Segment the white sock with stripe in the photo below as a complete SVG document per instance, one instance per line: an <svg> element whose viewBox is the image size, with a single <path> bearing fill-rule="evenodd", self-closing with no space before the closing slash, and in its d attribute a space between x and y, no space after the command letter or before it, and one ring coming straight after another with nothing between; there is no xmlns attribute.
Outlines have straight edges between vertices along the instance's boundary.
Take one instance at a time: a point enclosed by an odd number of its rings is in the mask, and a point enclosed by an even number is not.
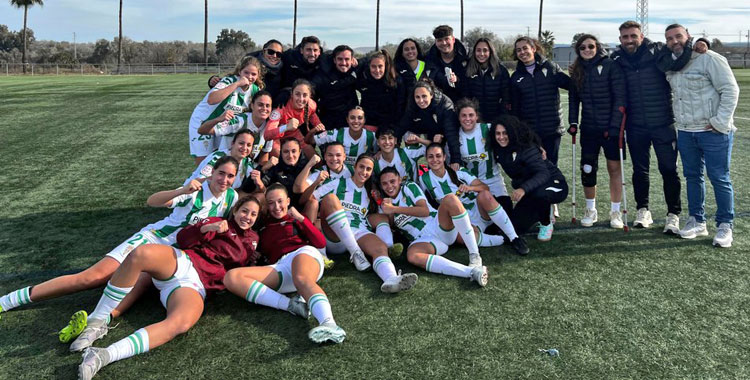
<svg viewBox="0 0 750 380"><path fill-rule="evenodd" d="M355 237L350 227L345 210L340 210L333 213L326 218L327 223L340 240L345 246L351 255L360 250Z"/></svg>
<svg viewBox="0 0 750 380"><path fill-rule="evenodd" d="M376 226L376 234L389 248L393 247L394 242L393 239L393 234L389 224L387 223L381 223Z"/></svg>
<svg viewBox="0 0 750 380"><path fill-rule="evenodd" d="M149 352L149 337L145 328L141 328L134 333L112 344L106 348L110 357L110 363L144 353Z"/></svg>
<svg viewBox="0 0 750 380"><path fill-rule="evenodd" d="M385 281L392 277L397 275L395 268L389 256L381 256L373 259L373 269L380 278Z"/></svg>
<svg viewBox="0 0 750 380"><path fill-rule="evenodd" d="M477 240L467 211L463 211L465 212L457 216L452 216L452 220L454 225L462 239L470 254L471 253L479 253L479 249L477 244Z"/></svg>
<svg viewBox="0 0 750 380"><path fill-rule="evenodd" d="M485 234L480 231L478 237L478 243L479 247L488 247L499 246L503 244L504 240L503 236L499 235L493 235Z"/></svg>
<svg viewBox="0 0 750 380"><path fill-rule="evenodd" d="M429 272L464 278L470 278L471 274L472 268L462 264L454 262L438 255L430 255L427 260L425 269Z"/></svg>
<svg viewBox="0 0 750 380"><path fill-rule="evenodd" d="M509 239L511 242L518 236L507 214L502 206L498 205L498 207L493 210L489 211L488 213L493 223L497 225Z"/></svg>
<svg viewBox="0 0 750 380"><path fill-rule="evenodd" d="M117 287L108 282L96 307L92 313L88 316L88 320L96 319L107 321L111 312L134 287Z"/></svg>
<svg viewBox="0 0 750 380"><path fill-rule="evenodd" d="M336 324L336 323L333 317L331 307L328 299L326 295L321 293L316 293L310 297L307 301L312 314L315 317L319 324L329 323Z"/></svg>
<svg viewBox="0 0 750 380"><path fill-rule="evenodd" d="M287 310L289 305L290 299L284 295L277 292L269 288L262 283L254 280L249 288L245 298L249 302L270 307L281 310Z"/></svg>
<svg viewBox="0 0 750 380"><path fill-rule="evenodd" d="M19 289L0 297L0 305L3 311L8 311L12 309L32 302L30 296L31 286Z"/></svg>

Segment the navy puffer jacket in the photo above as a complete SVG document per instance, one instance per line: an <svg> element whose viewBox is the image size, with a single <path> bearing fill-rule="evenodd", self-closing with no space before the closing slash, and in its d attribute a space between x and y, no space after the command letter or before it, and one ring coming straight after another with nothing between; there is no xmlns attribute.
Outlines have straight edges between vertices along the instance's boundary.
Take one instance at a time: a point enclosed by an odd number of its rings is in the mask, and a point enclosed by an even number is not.
<svg viewBox="0 0 750 380"><path fill-rule="evenodd" d="M280 65L276 67L272 67L266 64L263 59L263 50L254 52L250 53L249 52L248 56L252 56L260 60L265 67L265 73L263 79L265 85L265 89L271 94L272 99L276 98L276 97L281 89L281 84L282 78L281 78L283 66L283 60Z"/></svg>
<svg viewBox="0 0 750 380"><path fill-rule="evenodd" d="M321 60L325 57L322 55L312 64L308 63L300 52L300 46L299 45L293 49L286 50L282 55L283 66L281 72L282 79L281 84L282 88L291 86L295 80L302 78L311 81L318 70Z"/></svg>
<svg viewBox="0 0 750 380"><path fill-rule="evenodd" d="M458 130L459 126L458 119L452 101L446 96L436 90L430 104L425 110L418 107L413 99L409 101L406 110L399 123L396 133L397 138L402 138L406 132L411 132L415 134L427 134L427 139L432 140L435 135L440 134L444 136L443 141L447 143L451 163L461 163L460 147Z"/></svg>
<svg viewBox="0 0 750 380"><path fill-rule="evenodd" d="M511 186L515 189L521 188L528 194L556 179L561 181L565 180L560 170L548 160L543 159L539 147L534 146L523 148L513 147L501 148L492 153L497 163L501 165L505 173L511 180Z"/></svg>
<svg viewBox="0 0 750 380"><path fill-rule="evenodd" d="M425 73L429 78L433 80L438 88L455 103L461 96L461 86L463 86L465 79L465 67L468 59L467 52L463 44L457 39L455 39L454 49L455 53L455 57L450 63L446 63L442 60L440 52L434 44L428 52L425 58L425 62L427 66ZM445 67L450 67L456 76L458 80L454 87L451 87L445 75Z"/></svg>
<svg viewBox="0 0 750 380"><path fill-rule="evenodd" d="M569 124L579 123L579 105L582 105L581 119L580 124L582 130L603 134L608 133L609 136L618 136L623 115L619 109L626 107L626 89L624 77L620 66L608 57L602 54L587 61L578 59L584 70L584 76L581 90L577 89L576 80L571 80L569 96Z"/></svg>
<svg viewBox="0 0 750 380"><path fill-rule="evenodd" d="M359 76L357 80L357 88L361 94L360 105L364 110L367 125L382 126L389 125L393 127L398 122L406 107L406 89L400 76L396 75L396 87L388 87L385 82L385 77L378 80L373 78L368 69L364 69Z"/></svg>
<svg viewBox="0 0 750 380"><path fill-rule="evenodd" d="M620 46L610 57L622 67L625 76L627 87L627 128L649 129L669 126L674 123L671 90L664 73L657 68L656 61L659 52L662 48L663 44L645 39L634 54L629 54Z"/></svg>
<svg viewBox="0 0 750 380"><path fill-rule="evenodd" d="M473 97L477 99L479 103L479 110L481 117L484 122L491 122L497 116L508 112L507 107L510 102L510 93L509 84L510 76L507 69L503 66L499 65L497 72L494 72L490 66L484 73L480 70L475 74L470 77L468 75L462 87L463 96L470 98Z"/></svg>
<svg viewBox="0 0 750 380"><path fill-rule="evenodd" d="M524 64L519 61L515 71L510 78L511 96L511 113L526 123L543 139L558 134L564 133L564 127L562 123L562 110L560 104L559 88L569 89L570 79L557 64L535 53L535 67L533 76L528 72Z"/></svg>
<svg viewBox="0 0 750 380"><path fill-rule="evenodd" d="M321 121L325 126L327 130L342 128L347 126L346 119L349 110L358 105L358 99L356 93L356 88L357 76L354 67L345 73L340 72L334 64L332 55L326 55L322 60L320 69L314 77L312 81L315 88L315 94L318 100L318 111Z"/></svg>

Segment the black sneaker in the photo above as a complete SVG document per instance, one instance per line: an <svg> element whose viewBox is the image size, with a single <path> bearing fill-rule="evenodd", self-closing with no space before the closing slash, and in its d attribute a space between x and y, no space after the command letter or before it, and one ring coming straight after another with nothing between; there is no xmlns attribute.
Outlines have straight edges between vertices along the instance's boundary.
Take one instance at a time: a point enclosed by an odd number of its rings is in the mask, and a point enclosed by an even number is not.
<svg viewBox="0 0 750 380"><path fill-rule="evenodd" d="M529 249L526 242L524 238L523 238L519 236L517 238L511 241L511 245L513 248L519 255L524 256L528 254L529 253Z"/></svg>

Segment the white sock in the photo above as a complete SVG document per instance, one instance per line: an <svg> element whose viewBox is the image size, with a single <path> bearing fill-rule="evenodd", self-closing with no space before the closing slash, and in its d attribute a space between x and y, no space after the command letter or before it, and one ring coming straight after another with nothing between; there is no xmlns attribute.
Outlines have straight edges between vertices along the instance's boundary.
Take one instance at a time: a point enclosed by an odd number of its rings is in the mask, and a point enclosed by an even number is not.
<svg viewBox="0 0 750 380"><path fill-rule="evenodd" d="M485 234L480 231L478 235L478 243L479 247L486 247L499 246L503 244L504 240L503 236L497 235L493 235Z"/></svg>
<svg viewBox="0 0 750 380"><path fill-rule="evenodd" d="M1 297L0 298L0 305L3 311L8 311L12 309L32 302L30 295L31 286L30 286L16 290Z"/></svg>
<svg viewBox="0 0 750 380"><path fill-rule="evenodd" d="M596 207L596 199L588 199L588 198L585 200L586 204L586 208L590 210L594 210Z"/></svg>
<svg viewBox="0 0 750 380"><path fill-rule="evenodd" d="M350 254L354 254L356 252L361 250L350 227L345 210L340 210L333 213L326 218L327 223L340 240L346 247Z"/></svg>
<svg viewBox="0 0 750 380"><path fill-rule="evenodd" d="M97 319L107 321L111 312L134 287L117 287L108 282L96 307L92 313L88 316L88 320Z"/></svg>
<svg viewBox="0 0 750 380"><path fill-rule="evenodd" d="M393 247L394 242L393 241L393 236L392 231L389 224L385 223L381 223L376 226L376 234L386 245L389 248Z"/></svg>
<svg viewBox="0 0 750 380"><path fill-rule="evenodd" d="M307 301L312 314L315 317L319 324L329 323L336 324L336 323L333 317L331 307L328 299L326 295L321 293L318 293L311 296Z"/></svg>
<svg viewBox="0 0 750 380"><path fill-rule="evenodd" d="M269 288L262 283L254 280L249 288L245 298L249 302L281 310L287 310L289 305L290 299L287 297Z"/></svg>
<svg viewBox="0 0 750 380"><path fill-rule="evenodd" d="M507 214L502 206L498 205L495 209L488 212L489 215L494 224L498 226L509 239L511 241L515 239L517 235L513 226Z"/></svg>
<svg viewBox="0 0 750 380"><path fill-rule="evenodd" d="M141 328L132 334L114 343L106 348L110 356L110 363L144 353L149 352L149 337L145 328Z"/></svg>
<svg viewBox="0 0 750 380"><path fill-rule="evenodd" d="M374 259L373 264L373 269L380 278L385 281L392 277L397 275L395 268L389 256L381 256Z"/></svg>
<svg viewBox="0 0 750 380"><path fill-rule="evenodd" d="M611 202L611 211L620 211L620 202Z"/></svg>
<svg viewBox="0 0 750 380"><path fill-rule="evenodd" d="M472 268L459 263L454 262L443 257L435 255L430 255L426 263L425 269L429 272L458 277L467 278L471 277Z"/></svg>
<svg viewBox="0 0 750 380"><path fill-rule="evenodd" d="M467 211L463 211L465 212L460 215L456 216L452 216L452 221L459 234L463 240L465 245L470 253L479 253L479 249L478 247L476 238L474 234L474 230L469 217Z"/></svg>
<svg viewBox="0 0 750 380"><path fill-rule="evenodd" d="M326 250L326 247L322 247L324 248L318 248L318 250L325 259L329 259L328 258Z"/></svg>

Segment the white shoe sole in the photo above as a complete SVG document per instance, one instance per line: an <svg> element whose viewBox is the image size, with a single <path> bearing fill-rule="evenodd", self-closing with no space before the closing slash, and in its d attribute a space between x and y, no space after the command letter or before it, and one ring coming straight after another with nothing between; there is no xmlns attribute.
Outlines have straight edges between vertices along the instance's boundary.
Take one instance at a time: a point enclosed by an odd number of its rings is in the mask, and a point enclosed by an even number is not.
<svg viewBox="0 0 750 380"><path fill-rule="evenodd" d="M408 290L412 288L416 285L418 278L417 274L413 273L406 273L401 275L401 279L398 283L392 284L383 283L381 286L381 291L385 293L398 293L402 291Z"/></svg>
<svg viewBox="0 0 750 380"><path fill-rule="evenodd" d="M723 244L715 241L714 240L712 244L714 247L721 248L729 248L732 246L732 242L724 243Z"/></svg>
<svg viewBox="0 0 750 380"><path fill-rule="evenodd" d="M595 220L590 223L585 222L581 221L581 226L586 227L591 227L599 220Z"/></svg>
<svg viewBox="0 0 750 380"><path fill-rule="evenodd" d="M653 223L637 221L633 223L633 227L636 228L645 228L643 229L649 228Z"/></svg>
<svg viewBox="0 0 750 380"><path fill-rule="evenodd" d="M665 226L664 230L663 228L663 233L669 235L675 235L680 236L680 232L678 228L674 227L669 227Z"/></svg>
<svg viewBox="0 0 750 380"><path fill-rule="evenodd" d="M698 233L686 234L680 233L680 237L684 239L693 239L700 236L707 236L709 235L707 230L702 231L704 232Z"/></svg>

